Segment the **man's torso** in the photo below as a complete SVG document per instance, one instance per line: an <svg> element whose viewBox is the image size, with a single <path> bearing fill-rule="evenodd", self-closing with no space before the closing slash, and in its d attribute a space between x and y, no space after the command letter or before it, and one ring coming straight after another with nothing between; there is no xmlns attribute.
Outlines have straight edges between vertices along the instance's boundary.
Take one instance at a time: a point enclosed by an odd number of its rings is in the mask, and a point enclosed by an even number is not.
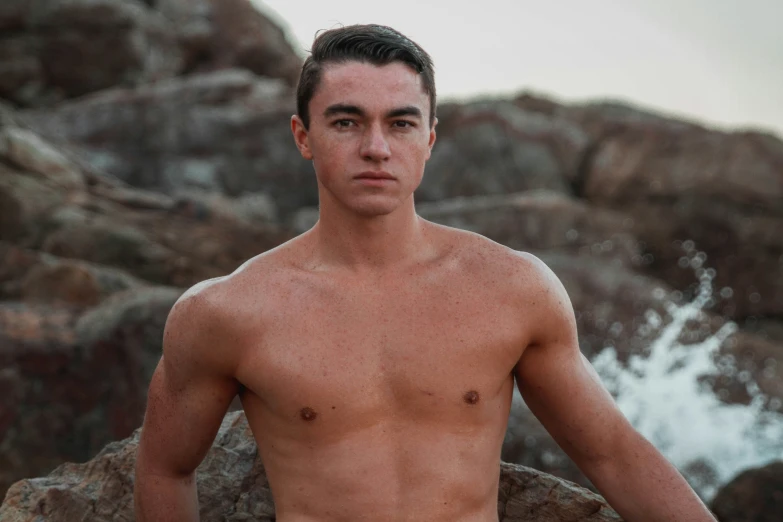
<svg viewBox="0 0 783 522"><path fill-rule="evenodd" d="M464 520L495 521L500 449L506 429L513 388L513 368L524 350L530 328L519 281L519 261L512 252L485 239L435 226L431 231L443 242L439 254L421 265L373 276L306 269L295 261L300 255L296 241L249 264L230 284L240 311L234 343L239 349L237 379L244 387L241 399L263 459L280 521L369 519Z"/></svg>

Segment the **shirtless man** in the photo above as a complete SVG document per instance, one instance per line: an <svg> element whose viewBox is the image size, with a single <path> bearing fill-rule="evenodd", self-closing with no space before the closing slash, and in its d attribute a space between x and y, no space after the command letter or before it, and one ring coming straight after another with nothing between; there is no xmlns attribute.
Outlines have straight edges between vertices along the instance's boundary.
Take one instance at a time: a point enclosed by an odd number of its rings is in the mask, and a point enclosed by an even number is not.
<svg viewBox="0 0 783 522"><path fill-rule="evenodd" d="M325 32L317 38L302 71L292 131L301 155L314 163L320 199L320 221L307 232L248 261L233 274L196 285L182 296L168 316L161 360L153 378L136 463L135 515L143 522L198 520L198 505L194 471L209 449L231 400L239 393L271 485L278 521L497 521L499 462L515 380L530 409L612 505L628 521L713 521L711 515L674 467L628 424L579 350L573 309L563 286L543 262L474 234L434 224L416 216L413 197L435 141L435 91L431 59L420 47L388 27L352 26Z"/></svg>

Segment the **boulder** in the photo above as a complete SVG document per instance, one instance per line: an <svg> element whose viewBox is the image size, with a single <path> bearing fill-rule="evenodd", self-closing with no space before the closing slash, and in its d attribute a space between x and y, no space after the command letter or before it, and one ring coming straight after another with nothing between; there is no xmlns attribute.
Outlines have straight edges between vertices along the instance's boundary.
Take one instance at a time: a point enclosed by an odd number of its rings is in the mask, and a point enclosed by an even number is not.
<svg viewBox="0 0 783 522"><path fill-rule="evenodd" d="M180 45L185 64L184 71L188 73L209 71L230 68L242 68L261 76L283 79L290 87L295 87L302 64L302 59L292 47L281 28L259 10L259 6L248 0L157 0L153 7L170 21Z"/></svg>
<svg viewBox="0 0 783 522"><path fill-rule="evenodd" d="M20 247L40 251L65 259L87 261L88 265L76 263L69 268L58 268L87 283L97 291L74 299L96 300L102 296L88 272L110 285L108 278L117 282L121 276L107 274L111 268L120 269L148 282L185 288L199 281L228 274L246 260L287 240L291 235L273 223L248 208L249 203L232 202L225 198L207 200L186 194L176 198L130 187L116 179L98 174L70 157L72 152L58 154L58 162L46 162L56 149L29 131L15 133L45 144L41 149L29 147L25 162L15 160L17 156L0 150L0 173L0 202L5 202L0 213L0 238ZM45 274L46 270L37 269L25 288L17 291L33 296L55 276ZM63 185L61 172L72 172L82 183ZM62 281L61 297L79 284ZM267 204L266 216L275 220L275 206ZM17 127L6 125L0 132L17 131ZM93 270L97 264L107 268Z"/></svg>
<svg viewBox="0 0 783 522"><path fill-rule="evenodd" d="M575 312L581 349L589 359L610 345L616 350L620 359L625 362L630 354L643 355L648 353L648 348L658 329L646 327L650 313L661 318L661 324L666 324L666 305L670 302L678 302L676 293L663 282L621 266L615 266L598 259L583 258L570 255L533 251L549 266L562 282L568 293Z"/></svg>
<svg viewBox="0 0 783 522"><path fill-rule="evenodd" d="M84 461L96 454L107 442L128 436L143 417L147 386L137 354L119 344L98 346L88 352L77 341L75 327L79 315L72 310L45 305L2 302L0 308L0 383L4 399L0 408L0 497L15 480L45 473L65 461Z"/></svg>
<svg viewBox="0 0 783 522"><path fill-rule="evenodd" d="M53 304L62 304L78 307L88 307L97 305L103 300L114 293L128 289L144 286L144 282L120 270L78 260L60 258L52 255L21 248L7 242L0 241L0 299L20 300L28 303L33 302Z"/></svg>
<svg viewBox="0 0 783 522"><path fill-rule="evenodd" d="M760 400L766 410L783 413L783 343L770 341L760 336L743 331L738 331L724 342L718 352L722 365L727 365L726 370L720 373L705 377L704 382L709 383L717 395L726 403L750 405L753 400Z"/></svg>
<svg viewBox="0 0 783 522"><path fill-rule="evenodd" d="M6 522L31 522L43 517L52 522L78 520L132 522L133 518L133 470L140 429L129 438L109 445L91 461L85 464L64 464L47 477L20 481L10 489L0 510L0 519ZM201 521L234 520L275 521L275 514L270 488L244 413L236 412L226 416L211 449L197 471ZM498 515L501 522L528 521L620 521L620 517L597 495L576 485L528 468L502 463L498 496Z"/></svg>
<svg viewBox="0 0 783 522"><path fill-rule="evenodd" d="M711 503L711 509L716 515L720 522L779 522L783 513L783 461L776 461L759 468L746 470L740 474L720 490Z"/></svg>
<svg viewBox="0 0 783 522"><path fill-rule="evenodd" d="M0 96L18 105L30 107L52 106L64 100L114 87L143 85L178 75L232 68L241 68L262 76L282 79L290 88L296 84L302 60L287 40L283 31L249 0L72 0L65 2L57 0L3 0L0 16Z"/></svg>
<svg viewBox="0 0 783 522"><path fill-rule="evenodd" d="M141 364L138 368L143 383L149 383L162 354L162 344L164 328L169 312L182 293L182 289L158 286L150 286L118 293L103 302L101 306L92 308L80 316L74 327L76 340L80 347L89 354L110 348L116 351L127 351L133 353L135 358ZM141 424L143 418L127 415L127 424L133 430Z"/></svg>
<svg viewBox="0 0 783 522"><path fill-rule="evenodd" d="M47 139L66 145L78 153L94 168L119 179L134 187L157 191L173 197L185 190L196 189L221 192L233 197L249 192L264 192L271 196L283 217L301 206L317 204L317 188L311 164L300 157L290 132L290 117L296 111L293 98L282 81L256 77L247 71L225 70L175 79L135 89L114 89L61 105L52 110L24 111L19 117Z"/></svg>
<svg viewBox="0 0 783 522"><path fill-rule="evenodd" d="M417 212L426 219L445 225L478 233L515 250L530 250L538 252L572 254L589 258L605 259L613 264L631 267L645 264L636 240L628 231L632 225L631 220L622 214L594 207L560 193L541 190L502 195L460 198L417 204Z"/></svg>
<svg viewBox="0 0 783 522"><path fill-rule="evenodd" d="M725 302L724 314L740 319L752 316L783 317L783 237L779 233L783 220L783 141L773 135L755 131L722 132L668 118L651 116L640 111L597 104L563 110L565 117L572 119L588 130L595 143L582 183L582 193L589 202L623 211L633 216L636 223L635 233L647 246L655 261L648 268L650 273L662 278L675 287L682 288L693 282L691 275L678 268L678 263L685 253L679 242L691 240L695 249L706 254L706 264L717 271L715 285L733 289L734 296Z"/></svg>
<svg viewBox="0 0 783 522"><path fill-rule="evenodd" d="M576 125L564 119L524 110L507 101L491 100L459 105L454 104L438 106L438 137L421 184L416 193L418 201L436 201L448 198L510 193L533 189L546 189L572 194L571 181L576 178L583 155L589 143L588 136Z"/></svg>
<svg viewBox="0 0 783 522"><path fill-rule="evenodd" d="M72 0L65 2L58 0L4 0L0 16L0 96L22 106L51 105L60 101L118 85L135 85L171 76L182 70L183 62L179 46L166 19L139 0Z"/></svg>
<svg viewBox="0 0 783 522"><path fill-rule="evenodd" d="M595 205L606 206L630 215L634 221L633 233L643 242L645 252L652 260L645 271L679 289L694 288L693 270L682 270L685 256L701 251L705 256L699 263L716 271L715 285L733 292L731 298L724 299L722 313L739 321L782 318L783 313L783 237L778 232L783 220L783 141L770 133L750 130L724 132L620 103L600 102L568 106L531 94L522 94L514 100L515 106L553 118L562 118L575 124L589 136L590 144L583 159L583 167L573 186L577 194Z"/></svg>

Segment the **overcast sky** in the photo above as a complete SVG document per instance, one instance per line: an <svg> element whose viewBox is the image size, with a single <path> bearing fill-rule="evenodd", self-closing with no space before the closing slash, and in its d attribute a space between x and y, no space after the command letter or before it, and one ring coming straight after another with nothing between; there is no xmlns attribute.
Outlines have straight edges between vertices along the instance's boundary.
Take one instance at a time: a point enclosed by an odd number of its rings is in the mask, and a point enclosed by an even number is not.
<svg viewBox="0 0 783 522"><path fill-rule="evenodd" d="M479 2L456 2L452 0L400 0L377 2L364 0L255 0L284 23L291 39L304 55L318 30L356 23L382 23L400 30L428 50L435 62L437 87L441 99L468 98L481 94L509 94L527 90L547 95L563 102L608 98L623 100L722 128L754 127L771 130L783 138L783 0L552 0L483 0Z"/></svg>

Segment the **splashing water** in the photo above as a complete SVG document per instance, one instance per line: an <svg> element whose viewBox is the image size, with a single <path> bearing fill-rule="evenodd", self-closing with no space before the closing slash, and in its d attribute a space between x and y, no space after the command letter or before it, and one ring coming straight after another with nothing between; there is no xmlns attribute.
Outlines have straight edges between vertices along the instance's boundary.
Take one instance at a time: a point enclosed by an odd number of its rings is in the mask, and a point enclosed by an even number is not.
<svg viewBox="0 0 783 522"><path fill-rule="evenodd" d="M673 320L661 328L662 319L654 312L648 311L646 330L660 330L658 337L651 343L651 354L647 358L631 355L626 368L619 362L614 348L606 347L591 362L614 397L619 407L637 430L680 470L691 485L704 500L711 500L719 487L747 468L765 465L771 461L783 459L783 415L764 410L765 397L754 382L739 375L752 399L749 405L731 405L720 402L712 389L699 383L698 377L716 373L716 353L724 341L737 329L735 324L728 323L702 342L684 345L678 339L687 322L701 317L704 309L712 300L712 282L714 270L697 270L700 282L695 300L683 306L667 303L667 311ZM718 369L730 375L736 372L732 359L724 356L718 361Z"/></svg>

